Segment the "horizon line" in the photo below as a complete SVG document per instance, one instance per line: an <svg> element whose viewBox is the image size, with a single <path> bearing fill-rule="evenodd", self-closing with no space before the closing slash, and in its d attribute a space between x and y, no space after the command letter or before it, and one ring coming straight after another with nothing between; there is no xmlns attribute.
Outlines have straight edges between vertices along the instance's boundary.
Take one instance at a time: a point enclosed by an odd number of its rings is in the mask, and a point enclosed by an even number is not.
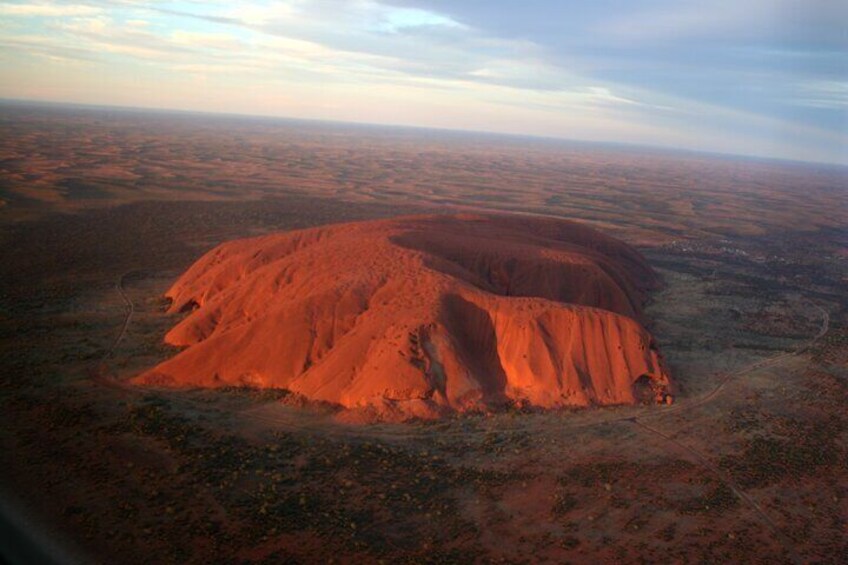
<svg viewBox="0 0 848 565"><path fill-rule="evenodd" d="M191 109L155 106L132 106L105 103L99 104L69 101L0 97L0 105L19 105L42 106L89 110L111 110L129 112L143 112L236 118L267 119L315 124L411 130L423 132L435 132L453 134L480 135L518 140L608 146L624 149L661 152L724 159L763 161L792 165L819 166L833 167L848 170L848 161L842 162L798 159L741 153L729 153L669 146L609 140L595 140L489 130L451 128L399 123L385 123L298 117L276 114L250 113Z"/></svg>

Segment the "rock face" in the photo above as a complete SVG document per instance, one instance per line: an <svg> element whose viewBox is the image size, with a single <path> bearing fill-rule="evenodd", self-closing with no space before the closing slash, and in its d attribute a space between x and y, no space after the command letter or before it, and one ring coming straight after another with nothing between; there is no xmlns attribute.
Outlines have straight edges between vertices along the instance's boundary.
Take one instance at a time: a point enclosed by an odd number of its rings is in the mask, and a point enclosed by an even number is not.
<svg viewBox="0 0 848 565"><path fill-rule="evenodd" d="M370 412L384 418L434 417L456 411L486 409L512 402L544 408L632 403L640 401L645 390L669 390L670 380L651 336L639 322L646 292L659 284L655 275L635 249L585 226L562 220L501 215L460 215L452 216L417 216L316 228L223 243L203 256L168 290L172 312L191 312L166 335L166 342L186 349L135 379L137 383L171 387L240 385L285 388L312 399Z"/></svg>

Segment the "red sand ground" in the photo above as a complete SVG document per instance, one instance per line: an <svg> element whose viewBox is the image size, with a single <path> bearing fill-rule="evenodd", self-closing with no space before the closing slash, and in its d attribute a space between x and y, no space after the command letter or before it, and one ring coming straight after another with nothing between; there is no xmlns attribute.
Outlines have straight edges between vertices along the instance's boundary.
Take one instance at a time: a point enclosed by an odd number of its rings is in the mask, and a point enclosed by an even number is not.
<svg viewBox="0 0 848 565"><path fill-rule="evenodd" d="M324 227L223 243L203 256L168 290L172 312L194 310L167 334L166 343L187 349L135 379L136 383L176 387L245 385L288 389L312 400L328 402L384 419L431 418L457 411L482 410L511 403L545 408L633 403L658 390L668 390L670 380L651 336L638 322L646 291L659 285L656 276L635 249L590 228L563 220L497 215L413 216L409 217Z"/></svg>

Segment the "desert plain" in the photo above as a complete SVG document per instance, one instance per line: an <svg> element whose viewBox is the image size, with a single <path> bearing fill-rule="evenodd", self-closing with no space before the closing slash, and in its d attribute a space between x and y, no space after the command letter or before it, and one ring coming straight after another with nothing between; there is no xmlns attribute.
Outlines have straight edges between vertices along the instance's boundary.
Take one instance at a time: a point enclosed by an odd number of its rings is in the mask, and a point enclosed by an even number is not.
<svg viewBox="0 0 848 565"><path fill-rule="evenodd" d="M4 103L0 109L0 381L3 517L7 544L52 561L218 563L718 562L841 563L848 552L848 172L844 167L516 137L224 116ZM204 253L227 241L343 223L411 216L496 214L577 221L636 248L663 283L646 295L643 318L675 383L674 402L544 409L515 402L427 419L350 421L336 402L311 402L281 386L171 387L137 379L179 352L164 337L188 315L171 308L164 294Z"/></svg>

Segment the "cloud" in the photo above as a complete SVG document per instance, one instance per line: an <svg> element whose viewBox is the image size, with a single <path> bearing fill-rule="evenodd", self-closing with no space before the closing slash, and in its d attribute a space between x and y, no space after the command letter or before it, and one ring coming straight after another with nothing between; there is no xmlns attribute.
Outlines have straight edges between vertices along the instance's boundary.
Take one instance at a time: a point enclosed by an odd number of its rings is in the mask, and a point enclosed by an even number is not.
<svg viewBox="0 0 848 565"><path fill-rule="evenodd" d="M379 16L379 23L376 29L386 32L395 33L409 30L420 29L446 28L465 29L467 27L445 15L420 9L410 8L402 8L393 10L384 10L384 13Z"/></svg>
<svg viewBox="0 0 848 565"><path fill-rule="evenodd" d="M702 2L684 1L662 2L641 10L636 8L602 21L593 26L592 31L607 41L618 41L626 43L696 43L700 40L720 40L724 42L805 42L814 41L819 44L830 43L845 46L848 42L843 23L848 19L848 4L841 0L722 0Z"/></svg>
<svg viewBox="0 0 848 565"><path fill-rule="evenodd" d="M37 16L40 17L63 17L95 15L102 11L99 7L83 4L30 3L0 3L0 15L8 16L29 17Z"/></svg>
<svg viewBox="0 0 848 565"><path fill-rule="evenodd" d="M0 37L0 52L12 53L17 59L20 54L35 55L50 58L56 60L65 59L71 59L79 61L95 61L99 58L91 50L67 45L63 42L40 35L16 35L12 37Z"/></svg>
<svg viewBox="0 0 848 565"><path fill-rule="evenodd" d="M787 102L816 108L840 110L848 115L848 80L843 81L823 81L805 82L798 84L798 96L793 98Z"/></svg>
<svg viewBox="0 0 848 565"><path fill-rule="evenodd" d="M387 5L372 1L340 2L326 0L309 2L275 2L249 5L213 12L165 10L169 14L216 24L236 27L254 33L318 45L351 63L358 59L373 76L376 69L382 77L404 82L409 80L454 81L504 86L521 90L565 90L585 87L575 75L543 60L541 50L533 42L520 39L503 39L485 33L437 11Z"/></svg>

